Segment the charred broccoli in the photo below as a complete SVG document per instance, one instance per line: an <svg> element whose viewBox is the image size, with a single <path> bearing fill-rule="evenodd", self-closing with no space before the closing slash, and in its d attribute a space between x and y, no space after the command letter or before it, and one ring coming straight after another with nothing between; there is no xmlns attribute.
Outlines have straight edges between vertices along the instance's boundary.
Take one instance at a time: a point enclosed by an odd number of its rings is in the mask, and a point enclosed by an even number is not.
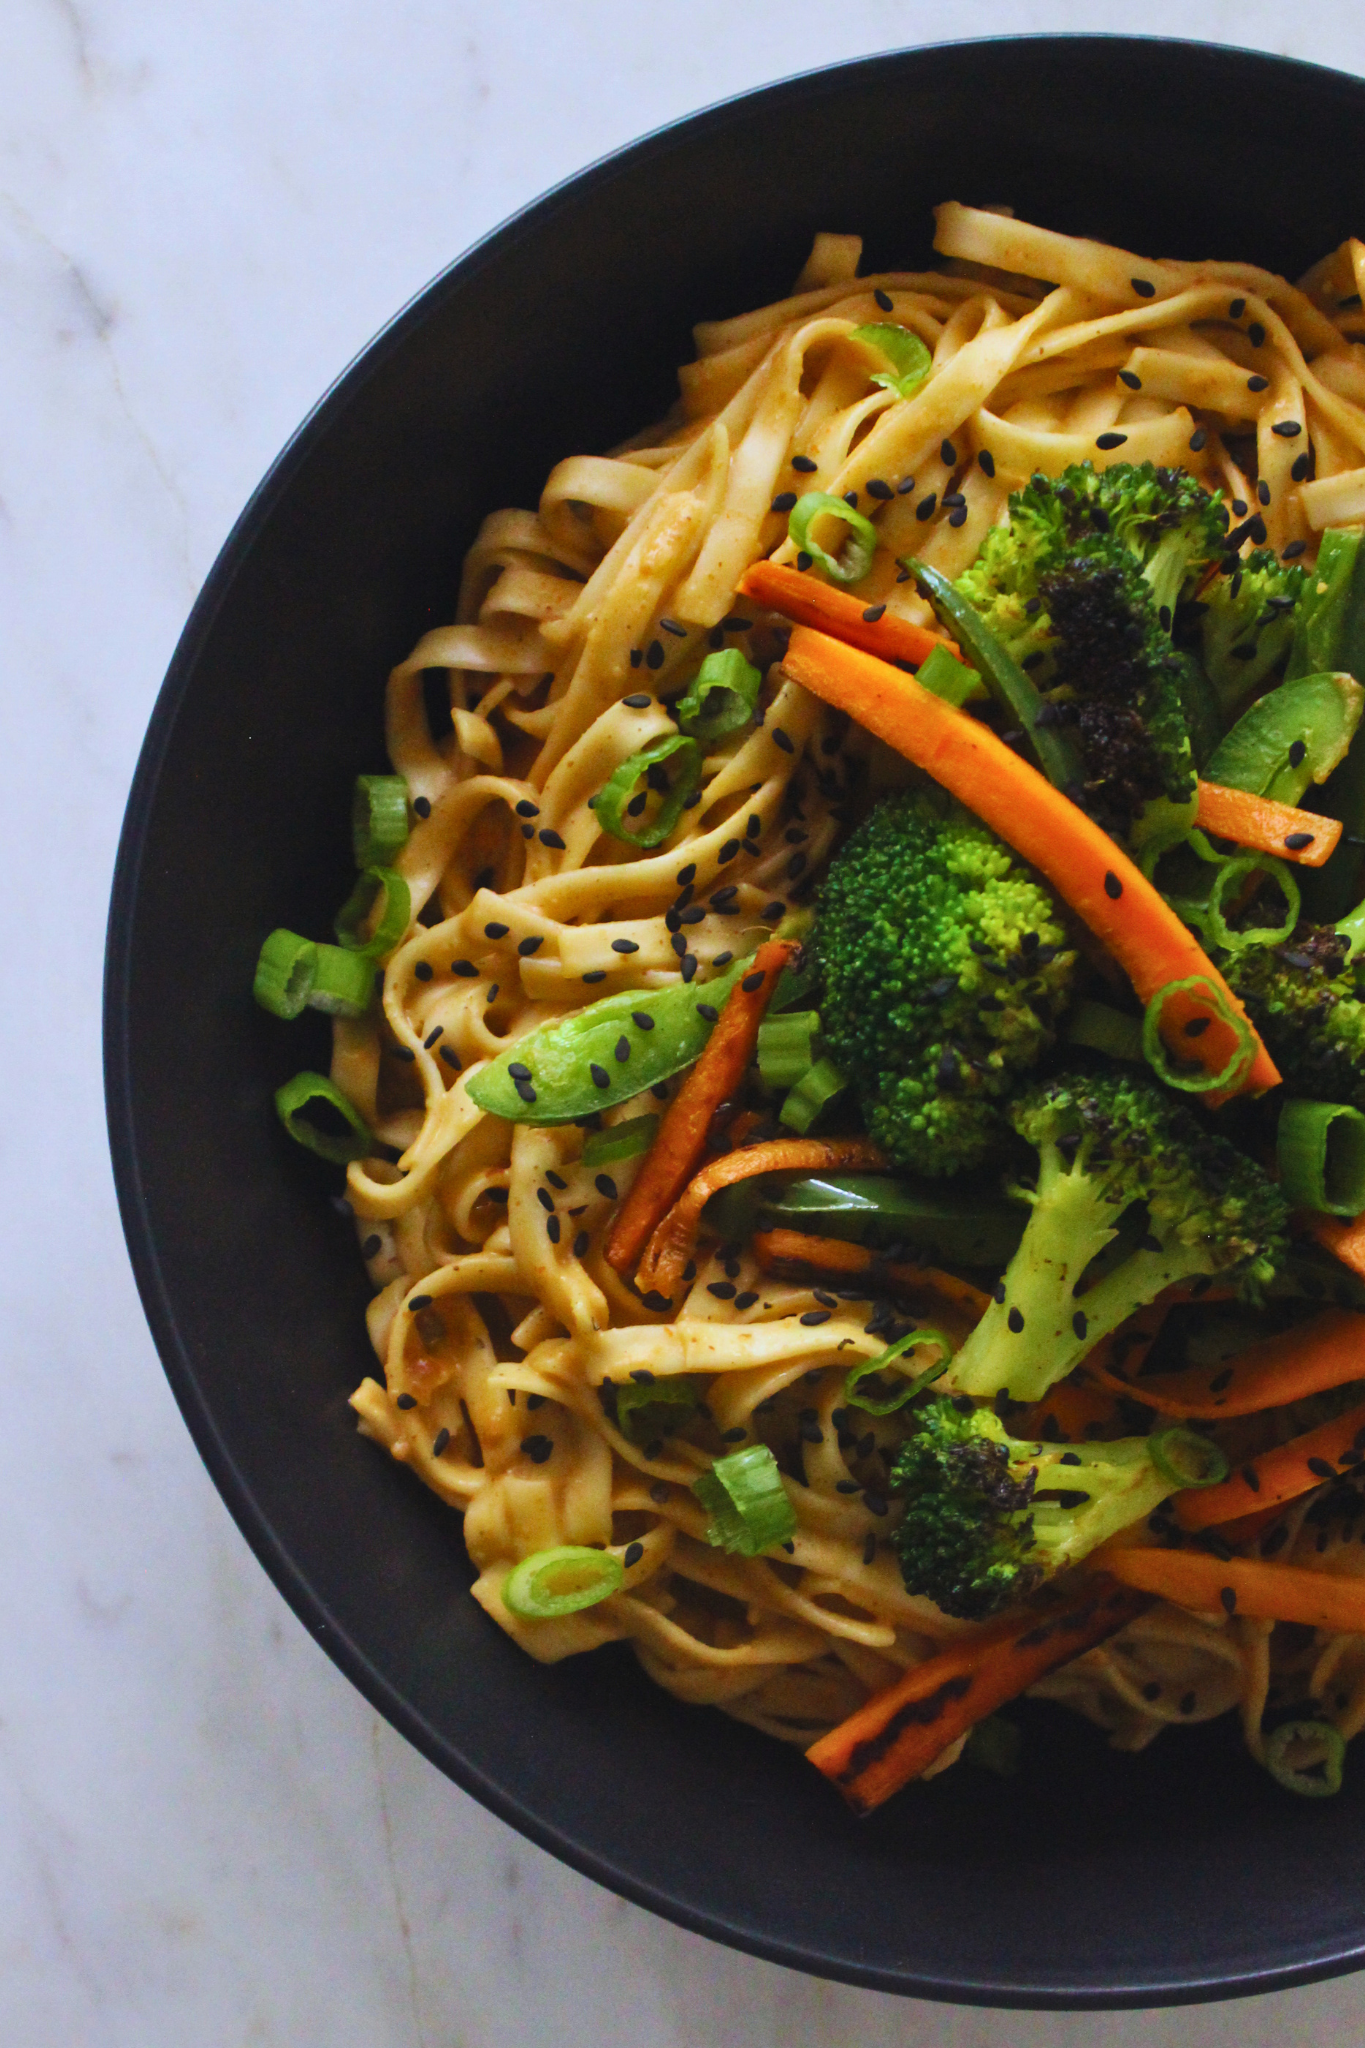
<svg viewBox="0 0 1365 2048"><path fill-rule="evenodd" d="M946 1614L975 1621L1028 1596L1046 1577L1077 1562L1100 1544L1152 1511L1178 1487L1172 1456L1192 1466L1191 1477L1207 1478L1226 1471L1213 1447L1185 1430L1078 1446L1015 1440L988 1407L964 1397L936 1397L912 1412L912 1432L893 1461L889 1489L907 1504L892 1538L908 1591L931 1598Z"/></svg>
<svg viewBox="0 0 1365 2048"><path fill-rule="evenodd" d="M1033 1208L1024 1235L987 1311L952 1362L948 1383L962 1393L1036 1401L1135 1310L1177 1282L1215 1273L1234 1280L1251 1296L1269 1282L1286 1250L1287 1206L1276 1185L1254 1162L1206 1128L1153 1081L1134 1073L1064 1075L1032 1088L1009 1106L1009 1121L1040 1154L1036 1186L1025 1193ZM1116 1239L1121 1218L1139 1204L1143 1228L1134 1250L1078 1292L1088 1268Z"/></svg>
<svg viewBox="0 0 1365 2048"><path fill-rule="evenodd" d="M970 813L931 792L910 792L882 802L834 860L822 890L812 940L825 977L821 1011L829 1054L857 1087L868 1129L897 1163L927 1174L945 1176L979 1164L1009 1136L998 1101L1053 1042L1053 1023L1068 999L1076 964L1051 898L1034 873Z"/></svg>
<svg viewBox="0 0 1365 2048"><path fill-rule="evenodd" d="M1335 925L1300 924L1288 942L1272 947L1248 947L1224 961L1224 971L1277 1064L1291 1093L1313 1099L1346 1103L1365 1110L1365 1008L1350 961L1365 945L1365 904Z"/></svg>

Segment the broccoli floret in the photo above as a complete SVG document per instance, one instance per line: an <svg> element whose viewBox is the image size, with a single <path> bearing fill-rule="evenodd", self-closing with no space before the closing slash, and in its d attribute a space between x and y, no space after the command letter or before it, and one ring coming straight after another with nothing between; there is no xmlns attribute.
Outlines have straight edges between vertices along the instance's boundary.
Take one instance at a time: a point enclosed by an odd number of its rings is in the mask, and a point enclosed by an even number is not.
<svg viewBox="0 0 1365 2048"><path fill-rule="evenodd" d="M957 584L1048 698L1047 717L1076 726L1085 784L1073 794L1115 838L1139 844L1155 806L1168 827L1172 805L1192 812L1196 775L1185 705L1192 698L1189 658L1170 644L1174 610L1186 583L1216 551L1224 529L1219 503L1183 471L1119 464L1099 474L1089 464L1068 468L1055 483L1039 475L1010 499L1008 524L989 532L976 561Z"/></svg>
<svg viewBox="0 0 1365 2048"><path fill-rule="evenodd" d="M1309 1099L1342 1102L1365 1110L1365 1006L1348 963L1361 935L1365 912L1357 911L1336 926L1300 925L1287 943L1272 947L1250 947L1225 959L1223 970L1276 1063L1290 1092Z"/></svg>
<svg viewBox="0 0 1365 2048"><path fill-rule="evenodd" d="M905 1512L892 1537L908 1591L931 1598L946 1614L975 1621L1028 1596L1048 1576L1078 1561L1101 1543L1154 1510L1174 1489L1153 1462L1149 1439L1138 1437L1078 1446L1015 1440L988 1407L964 1397L930 1399L913 1414L913 1432L897 1455L890 1474L890 1491L906 1500Z"/></svg>
<svg viewBox="0 0 1365 2048"><path fill-rule="evenodd" d="M1307 577L1300 563L1284 563L1273 551L1259 548L1233 566L1231 574L1217 575L1200 594L1202 664L1226 717L1230 720L1286 659L1293 639L1295 611Z"/></svg>
<svg viewBox="0 0 1365 2048"><path fill-rule="evenodd" d="M1094 1344L1170 1285L1217 1273L1252 1298L1271 1279L1287 1247L1287 1207L1277 1187L1255 1163L1205 1127L1148 1077L1117 1072L1099 1076L1077 1073L1036 1085L1009 1106L1009 1121L1040 1154L1036 1187L1023 1193L1033 1206L1024 1236L984 1316L951 1363L948 1384L965 1393L1035 1401L1077 1364ZM1120 1220L1139 1203L1144 1228L1135 1249L1078 1293L1088 1267L1118 1236Z"/></svg>
<svg viewBox="0 0 1365 2048"><path fill-rule="evenodd" d="M820 896L812 942L825 976L821 1012L830 1057L855 1083L868 1129L897 1163L926 1174L947 1175L981 1164L1009 1138L997 1102L1053 1042L1053 1023L1068 1000L1076 962L1051 898L1037 877L979 821L932 790L906 793L881 802L833 862Z"/></svg>

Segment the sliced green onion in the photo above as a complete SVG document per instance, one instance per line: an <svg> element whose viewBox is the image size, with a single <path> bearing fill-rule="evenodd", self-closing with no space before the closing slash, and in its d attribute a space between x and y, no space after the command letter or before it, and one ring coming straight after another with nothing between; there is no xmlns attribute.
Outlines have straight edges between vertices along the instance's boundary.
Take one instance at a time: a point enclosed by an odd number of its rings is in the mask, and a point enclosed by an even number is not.
<svg viewBox="0 0 1365 2048"><path fill-rule="evenodd" d="M1293 1099L1284 1102L1277 1125L1276 1146L1282 1191L1293 1205L1352 1219L1365 1211L1365 1115L1348 1105Z"/></svg>
<svg viewBox="0 0 1365 2048"><path fill-rule="evenodd" d="M844 1402L874 1415L883 1416L897 1411L922 1390L943 1376L952 1361L953 1347L942 1332L932 1329L921 1329L908 1332L875 1358L856 1365L846 1376L843 1392ZM883 1400L858 1392L864 1381L892 1370L901 1371L899 1361L904 1354L930 1344L941 1346L942 1356L927 1368L910 1378Z"/></svg>
<svg viewBox="0 0 1365 2048"><path fill-rule="evenodd" d="M313 942L284 928L277 928L264 940L257 963L253 983L253 997L259 1005L278 1017L290 1020L299 1016L307 1003L315 978L317 963L317 947Z"/></svg>
<svg viewBox="0 0 1365 2048"><path fill-rule="evenodd" d="M811 1005L811 999L819 993L822 981L820 964L813 951L807 946L783 969L769 1006L768 1015L774 1016ZM1365 949L1365 933L1358 943Z"/></svg>
<svg viewBox="0 0 1365 2048"><path fill-rule="evenodd" d="M290 1136L303 1146L331 1163L344 1163L363 1157L370 1151L373 1142L370 1131L351 1103L326 1076L305 1070L282 1085L274 1094L275 1109Z"/></svg>
<svg viewBox="0 0 1365 2048"><path fill-rule="evenodd" d="M1299 924L1301 900L1299 886L1288 864L1273 856L1250 853L1227 859L1219 867L1205 905L1201 906L1208 931L1215 944L1230 952L1238 952L1250 946L1271 946L1287 940ZM1231 929L1225 921L1223 906L1229 888L1256 873L1266 874L1277 884L1285 899L1287 913L1279 926L1256 926L1238 931Z"/></svg>
<svg viewBox="0 0 1365 2048"><path fill-rule="evenodd" d="M784 1488L774 1455L766 1445L756 1443L717 1460L711 1469L692 1482L692 1490L711 1519L706 1533L709 1544L752 1558L794 1536L797 1526L796 1512Z"/></svg>
<svg viewBox="0 0 1365 2048"><path fill-rule="evenodd" d="M334 928L342 946L371 959L378 959L392 950L406 932L411 918L411 896L407 882L394 870L379 865L365 868L358 878L351 895L336 916ZM361 928L371 922L370 934L367 938ZM380 905L378 917L373 915Z"/></svg>
<svg viewBox="0 0 1365 2048"><path fill-rule="evenodd" d="M622 1162L646 1152L652 1144L659 1125L658 1113L649 1112L590 1133L585 1142L581 1157L583 1166L593 1169Z"/></svg>
<svg viewBox="0 0 1365 2048"><path fill-rule="evenodd" d="M617 1427L634 1442L647 1442L653 1437L670 1435L681 1417L672 1411L692 1411L698 1406L698 1381L690 1375L667 1375L642 1384L633 1381L617 1382L615 1388Z"/></svg>
<svg viewBox="0 0 1365 2048"><path fill-rule="evenodd" d="M1099 1051L1118 1059L1141 1062L1143 1058L1143 1024L1141 1019L1129 1016L1105 1004L1087 999L1078 1004L1068 1017L1063 1027L1062 1035L1066 1042Z"/></svg>
<svg viewBox="0 0 1365 2048"><path fill-rule="evenodd" d="M1197 975L1170 982L1158 989L1147 1004L1143 1021L1143 1054L1164 1084L1191 1093L1213 1092L1234 1086L1255 1060L1257 1040L1250 1024L1234 1010L1225 994L1206 977ZM1165 1005L1173 995L1196 991L1208 999L1214 1016L1232 1029L1238 1042L1225 1068L1214 1075L1205 1071L1180 1073L1173 1067L1159 1029Z"/></svg>
<svg viewBox="0 0 1365 2048"><path fill-rule="evenodd" d="M688 798L701 780L702 756L696 740L682 734L664 734L622 762L592 802L596 816L603 829L617 839L637 849L649 849L663 842L676 827ZM636 785L656 766L676 754L681 754L676 776L651 822L635 832L625 822L628 807L636 791Z"/></svg>
<svg viewBox="0 0 1365 2048"><path fill-rule="evenodd" d="M933 694L959 708L969 701L987 699L990 694L983 677L978 671L957 660L943 644L934 647L916 672L916 680Z"/></svg>
<svg viewBox="0 0 1365 2048"><path fill-rule="evenodd" d="M788 1094L779 1113L779 1122L800 1134L810 1130L822 1113L845 1093L850 1085L847 1076L829 1058L822 1058L810 1067Z"/></svg>
<svg viewBox="0 0 1365 2048"><path fill-rule="evenodd" d="M875 373L870 381L875 385L888 389L901 398L910 397L923 383L932 369L932 355L923 340L910 330L892 323L869 323L854 329L848 339L865 342L876 349L892 364L893 374Z"/></svg>
<svg viewBox="0 0 1365 2048"><path fill-rule="evenodd" d="M369 954L320 943L316 949L316 970L308 998L308 1005L327 1014L355 1017L365 1014L374 997L375 968Z"/></svg>
<svg viewBox="0 0 1365 2048"><path fill-rule="evenodd" d="M1148 1439L1148 1452L1157 1474L1175 1489L1186 1490L1219 1484L1228 1476L1228 1462L1221 1450L1208 1438L1183 1426L1173 1426L1152 1434ZM1141 1399L1140 1386L1135 1391L1135 1398Z"/></svg>
<svg viewBox="0 0 1365 2048"><path fill-rule="evenodd" d="M622 1561L611 1552L588 1547L567 1545L546 1549L518 1562L501 1587L503 1603L512 1614L523 1620L555 1619L592 1606L619 1590L625 1577Z"/></svg>
<svg viewBox="0 0 1365 2048"><path fill-rule="evenodd" d="M797 1084L816 1062L821 1035L821 1019L818 1011L811 1009L766 1018L758 1029L757 1054L760 1076L765 1085L774 1088L790 1088Z"/></svg>
<svg viewBox="0 0 1365 2048"><path fill-rule="evenodd" d="M1346 1744L1342 1734L1332 1723L1314 1720L1284 1722L1265 1739L1265 1765L1271 1776L1285 1789L1306 1797L1327 1797L1341 1790Z"/></svg>
<svg viewBox="0 0 1365 2048"><path fill-rule="evenodd" d="M810 492L799 498L789 517L789 537L794 546L816 563L833 582L843 585L856 584L867 574L875 554L878 538L876 529L870 520L839 496L823 492ZM812 539L810 530L814 521L826 516L841 520L848 529L848 537L841 560L832 557Z"/></svg>
<svg viewBox="0 0 1365 2048"><path fill-rule="evenodd" d="M708 653L685 696L675 706L675 718L682 731L703 740L717 739L748 725L753 715L761 682L761 672L748 661L740 649L733 646Z"/></svg>
<svg viewBox="0 0 1365 2048"><path fill-rule="evenodd" d="M1022 1734L1017 1724L999 1715L991 1715L971 1729L962 1753L964 1761L1002 1777L1014 1777L1018 1772L1022 1747Z"/></svg>
<svg viewBox="0 0 1365 2048"><path fill-rule="evenodd" d="M387 866L404 845L409 835L408 803L409 790L406 778L396 775L361 775L356 778L351 819L356 868Z"/></svg>

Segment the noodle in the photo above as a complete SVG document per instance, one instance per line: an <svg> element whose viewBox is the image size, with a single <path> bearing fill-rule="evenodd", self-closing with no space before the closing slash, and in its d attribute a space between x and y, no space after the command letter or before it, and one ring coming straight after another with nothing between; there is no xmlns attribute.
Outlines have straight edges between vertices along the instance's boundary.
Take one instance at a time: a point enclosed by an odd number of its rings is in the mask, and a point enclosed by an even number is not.
<svg viewBox="0 0 1365 2048"><path fill-rule="evenodd" d="M811 897L855 792L886 777L881 748L782 675L776 624L735 596L740 576L759 557L794 561L782 493L856 493L880 541L858 597L912 622L931 616L894 559L909 550L953 578L970 564L1014 487L1082 460L1177 464L1259 512L1274 548L1365 514L1365 374L1353 353L1365 251L1353 242L1294 287L1247 264L1157 262L953 204L938 210L942 272L857 277L858 238L821 234L789 299L699 328L676 410L615 455L569 456L549 476L538 509L490 512L466 558L456 621L426 633L387 684L386 745L419 815L395 865L410 889L413 921L385 967L381 1015L335 1022L332 1079L372 1127L380 1149L348 1169L348 1195L375 1294L368 1325L381 1370L352 1397L361 1429L462 1514L478 1601L501 1628L545 1663L624 1639L659 1685L803 1747L940 1645L974 1629L906 1591L890 1545L881 1453L896 1444L895 1421L837 1412L848 1366L879 1354L871 1293L786 1283L763 1271L746 1249L703 1239L677 1316L649 1309L604 1259L605 1234L639 1162L586 1166L583 1125L507 1124L476 1106L468 1082L513 1039L602 995L676 985L685 951L702 981ZM1334 1637L1285 1653L1270 1624L1190 1615L1164 1604L1038 1685L1138 1750L1167 1725L1240 1709L1254 1750L1267 1695L1296 1685L1349 1735L1365 1724L1365 1637ZM662 704L718 645L745 647L766 673L760 721L706 748L699 792L663 845L638 853L603 831L592 801L623 761L675 727ZM776 1553L749 1558L712 1549L692 1483L738 1434L802 1458L794 1536ZM500 1595L517 1561L560 1544L605 1547L622 1566L620 1589L579 1613L519 1620ZM680 1432L636 1443L604 1388L641 1377L690 1377L703 1403ZM921 338L934 367L909 398L871 385L856 327L885 318ZM607 1129L659 1108L666 1082L605 1113ZM1323 1569L1365 1571L1337 1527ZM448 686L450 729L428 722L432 672ZM1293 1553L1317 1540L1299 1508Z"/></svg>

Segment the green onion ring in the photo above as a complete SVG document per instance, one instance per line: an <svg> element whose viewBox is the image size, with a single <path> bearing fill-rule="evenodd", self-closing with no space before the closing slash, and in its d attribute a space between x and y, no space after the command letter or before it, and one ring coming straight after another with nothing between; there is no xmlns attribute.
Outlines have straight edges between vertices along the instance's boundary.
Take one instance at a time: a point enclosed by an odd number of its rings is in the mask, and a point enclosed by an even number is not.
<svg viewBox="0 0 1365 2048"><path fill-rule="evenodd" d="M406 779L398 775L361 775L356 778L352 809L352 829L355 863L358 869L387 865L405 844L409 835L408 803L409 789Z"/></svg>
<svg viewBox="0 0 1365 2048"><path fill-rule="evenodd" d="M1277 1124L1276 1147L1282 1191L1293 1205L1324 1213L1353 1218L1365 1211L1365 1116L1353 1106L1292 1098L1283 1104Z"/></svg>
<svg viewBox="0 0 1365 2048"><path fill-rule="evenodd" d="M1167 1086L1192 1093L1213 1092L1236 1085L1255 1060L1257 1039L1248 1022L1236 1013L1226 995L1205 976L1196 975L1162 985L1148 1002L1143 1019L1143 1053L1156 1074ZM1180 1075L1170 1066L1170 1057L1160 1034L1160 1021L1166 1003L1173 995L1198 990L1205 993L1212 1004L1215 1017L1232 1028L1239 1042L1225 1068L1216 1074Z"/></svg>
<svg viewBox="0 0 1365 2048"><path fill-rule="evenodd" d="M406 933L411 917L411 894L406 880L390 867L370 866L360 874L350 896L336 916L334 927L342 947L377 960L392 950ZM382 896L382 912L367 939L360 929Z"/></svg>
<svg viewBox="0 0 1365 2048"><path fill-rule="evenodd" d="M746 726L753 716L762 679L760 673L735 646L709 652L688 690L673 708L677 723L684 733L705 741L721 738ZM706 700L718 698L708 710Z"/></svg>
<svg viewBox="0 0 1365 2048"><path fill-rule="evenodd" d="M581 1156L583 1166L594 1170L638 1156L648 1150L658 1129L660 1118L656 1112L647 1112L593 1132L585 1140Z"/></svg>
<svg viewBox="0 0 1365 2048"><path fill-rule="evenodd" d="M367 1125L349 1101L327 1076L304 1070L275 1090L274 1100L277 1113L290 1136L307 1149L335 1165L365 1157L374 1143ZM304 1114L314 1104L323 1104L341 1120L342 1129L324 1132Z"/></svg>
<svg viewBox="0 0 1365 2048"><path fill-rule="evenodd" d="M1199 1433L1183 1426L1173 1426L1154 1433L1148 1438L1148 1453L1158 1474L1176 1490L1190 1490L1218 1484L1227 1478L1229 1469L1228 1461L1217 1445ZM1194 1473L1181 1461L1187 1452L1200 1462ZM1139 1385L1134 1387L1134 1398L1141 1400Z"/></svg>
<svg viewBox="0 0 1365 2048"><path fill-rule="evenodd" d="M317 947L313 942L284 928L277 928L268 935L261 948L253 981L253 997L259 1005L277 1017L290 1020L299 1016L308 1002L317 972Z"/></svg>
<svg viewBox="0 0 1365 2048"><path fill-rule="evenodd" d="M1265 1765L1271 1776L1284 1788L1302 1796L1318 1798L1334 1795L1341 1789L1346 1745L1341 1733L1332 1723L1316 1720L1284 1722L1265 1739ZM1320 1762L1307 1768L1289 1764L1286 1752L1294 1742L1316 1743L1322 1751Z"/></svg>
<svg viewBox="0 0 1365 2048"><path fill-rule="evenodd" d="M711 1518L706 1534L708 1543L732 1553L754 1557L795 1535L797 1518L771 1450L764 1444L752 1444L715 1461L713 1467L692 1482L692 1490Z"/></svg>
<svg viewBox="0 0 1365 2048"><path fill-rule="evenodd" d="M623 761L590 804L604 830L620 841L638 849L649 849L662 843L676 827L688 798L700 783L702 768L701 749L693 738L677 733L663 735ZM682 754L676 778L652 822L635 833L625 823L626 808L641 778L647 775L649 769L678 753Z"/></svg>
<svg viewBox="0 0 1365 2048"><path fill-rule="evenodd" d="M592 1606L619 1590L625 1576L621 1560L611 1552L585 1546L567 1545L548 1548L518 1562L502 1584L502 1602L513 1615L523 1620L556 1619Z"/></svg>
<svg viewBox="0 0 1365 2048"><path fill-rule="evenodd" d="M845 1379L843 1397L845 1404L855 1406L873 1415L882 1416L895 1412L926 1387L943 1376L951 1363L953 1348L944 1334L936 1329L919 1329L907 1333L875 1358L863 1362L851 1369ZM887 1370L904 1352L934 1342L942 1347L943 1357L904 1383L904 1387L882 1403L857 1392L863 1380Z"/></svg>
<svg viewBox="0 0 1365 2048"><path fill-rule="evenodd" d="M368 954L320 943L316 949L316 970L308 998L309 1006L326 1014L353 1017L364 1015L369 1009L374 995L375 968Z"/></svg>
<svg viewBox="0 0 1365 2048"><path fill-rule="evenodd" d="M857 584L866 574L872 563L878 542L877 530L871 521L842 498L826 492L809 492L798 500L789 517L789 538L799 551L809 557L833 582L843 585ZM831 556L810 537L812 522L825 515L841 520L850 531L843 562Z"/></svg>
<svg viewBox="0 0 1365 2048"><path fill-rule="evenodd" d="M1224 860L1215 878L1205 911L1209 931L1215 943L1227 951L1235 953L1253 945L1269 946L1281 943L1291 936L1299 922L1301 899L1299 886L1287 863L1269 855L1250 853ZM1287 905L1286 917L1281 927L1258 926L1245 931L1233 931L1226 923L1223 913L1224 897L1231 884L1255 873L1267 874L1282 889Z"/></svg>

